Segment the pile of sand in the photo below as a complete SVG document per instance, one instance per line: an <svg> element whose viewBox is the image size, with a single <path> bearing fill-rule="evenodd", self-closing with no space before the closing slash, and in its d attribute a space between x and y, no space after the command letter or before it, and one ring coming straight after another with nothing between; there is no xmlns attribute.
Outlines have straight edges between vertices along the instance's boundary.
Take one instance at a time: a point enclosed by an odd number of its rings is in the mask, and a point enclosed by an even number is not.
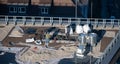
<svg viewBox="0 0 120 64"><path fill-rule="evenodd" d="M48 61L52 59L59 58L63 58L73 55L77 48L76 46L67 47L63 46L58 49L59 50L50 49L44 48L46 49L42 48L41 48L36 52L30 49L21 56L20 57L19 59L23 61L28 61L29 60L34 63L35 62L39 62L44 64L43 61Z"/></svg>

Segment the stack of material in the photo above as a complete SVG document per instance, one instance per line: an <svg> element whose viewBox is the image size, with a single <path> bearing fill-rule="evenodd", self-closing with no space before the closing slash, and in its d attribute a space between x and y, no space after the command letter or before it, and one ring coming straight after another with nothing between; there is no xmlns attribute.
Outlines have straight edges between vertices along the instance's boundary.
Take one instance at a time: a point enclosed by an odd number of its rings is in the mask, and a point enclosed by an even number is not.
<svg viewBox="0 0 120 64"><path fill-rule="evenodd" d="M9 36L10 37L23 37L24 33L23 29L18 26L16 26L13 30Z"/></svg>

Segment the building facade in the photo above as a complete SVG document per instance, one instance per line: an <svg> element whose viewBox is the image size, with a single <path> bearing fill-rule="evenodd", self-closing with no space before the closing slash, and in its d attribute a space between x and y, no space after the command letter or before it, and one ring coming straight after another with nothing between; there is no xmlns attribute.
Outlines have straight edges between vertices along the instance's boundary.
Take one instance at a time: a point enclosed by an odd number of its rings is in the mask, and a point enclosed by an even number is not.
<svg viewBox="0 0 120 64"><path fill-rule="evenodd" d="M78 0L76 4L76 0L66 0L68 1L64 0L23 0L17 1L19 0L15 1L17 0L0 0L0 15L14 15L29 16L48 16L48 17L50 16L55 17L53 16L58 17L75 17L76 13L77 15L77 17L83 17L87 18L87 14L88 16L87 11L88 13L87 8L89 7L84 7L85 4L85 6L89 4L85 2L88 2L88 0L84 1L86 0L81 1L81 2Z"/></svg>

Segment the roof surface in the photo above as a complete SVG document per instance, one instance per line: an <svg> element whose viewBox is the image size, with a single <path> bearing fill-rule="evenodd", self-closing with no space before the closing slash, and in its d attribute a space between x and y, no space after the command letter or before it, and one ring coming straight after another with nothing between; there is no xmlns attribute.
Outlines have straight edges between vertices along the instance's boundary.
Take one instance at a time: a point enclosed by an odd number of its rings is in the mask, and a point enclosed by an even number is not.
<svg viewBox="0 0 120 64"><path fill-rule="evenodd" d="M75 6L74 2L71 0L53 0L54 6ZM28 4L29 2L29 0L0 0L0 4L9 4L7 3L12 4L16 3L19 4ZM47 6L51 6L52 0L31 0L31 4L34 5L38 5Z"/></svg>
<svg viewBox="0 0 120 64"><path fill-rule="evenodd" d="M52 0L32 0L32 5L51 5Z"/></svg>
<svg viewBox="0 0 120 64"><path fill-rule="evenodd" d="M72 0L54 0L54 6L75 6L75 5Z"/></svg>
<svg viewBox="0 0 120 64"><path fill-rule="evenodd" d="M20 3L24 4L28 4L29 2L29 0L0 0L1 5L2 4L6 4L10 3L11 4L13 3L22 4Z"/></svg>

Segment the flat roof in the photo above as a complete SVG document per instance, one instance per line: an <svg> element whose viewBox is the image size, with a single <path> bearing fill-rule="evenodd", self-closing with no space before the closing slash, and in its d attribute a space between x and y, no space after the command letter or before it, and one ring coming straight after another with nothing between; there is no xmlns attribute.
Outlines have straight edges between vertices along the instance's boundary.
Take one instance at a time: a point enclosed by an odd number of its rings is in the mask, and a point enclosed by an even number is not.
<svg viewBox="0 0 120 64"><path fill-rule="evenodd" d="M54 0L54 6L75 6L75 5L72 0Z"/></svg>
<svg viewBox="0 0 120 64"><path fill-rule="evenodd" d="M28 4L29 2L29 0L0 0L0 4Z"/></svg>
<svg viewBox="0 0 120 64"><path fill-rule="evenodd" d="M21 27L24 31L29 28L33 28L37 29L36 33L39 34L39 35L31 34L24 34L23 37L9 37L9 36L5 38L2 42L2 43L4 46L13 47L22 47L20 46L25 47L24 45L21 45L21 43L23 44L27 44L25 42L25 39L29 38L36 37L36 39L40 39L40 35L41 34L42 34L41 37L43 35L44 31L48 29L49 28L51 27L41 27L35 26L37 27L33 26L28 27L30 26L28 26L24 27L26 26L21 26ZM118 32L118 30L111 30L113 29L109 30L105 30L105 34L104 35L102 31L101 33L101 29L94 29L98 31L97 34L100 34L97 36L102 35L104 36L100 39L100 43L99 41L98 44L94 47L92 51L93 51L93 53L89 52L88 55L88 56L91 55L95 58L95 59L99 57L99 54L100 56L102 51L103 53L106 48L111 42ZM60 47L64 45L68 45L70 43L58 43L52 42L54 43L50 43L49 46L55 48L55 49L59 49ZM10 45L9 41L10 42L13 42L17 45L12 45L14 46ZM65 30L64 29L60 29L60 32L63 33L64 33ZM77 40L75 44L74 42L74 46L76 46L77 48L78 42ZM33 45L36 43L32 42L31 45L33 44ZM40 45L42 46L45 44ZM57 26L56 28L58 28ZM94 62L94 59L93 60Z"/></svg>
<svg viewBox="0 0 120 64"><path fill-rule="evenodd" d="M102 46L100 47L100 52L104 52L105 49L106 49L106 48L112 40L114 38L114 36L116 36L116 34L117 34L118 30L106 30L106 32L102 38L100 42L101 42L100 45ZM9 44L8 43L11 41L12 41L14 42L17 43L19 40L20 42L25 42L25 39L29 38L29 37L34 37L35 35L34 34L29 35L29 34L26 34L23 37L15 38L14 37L7 37L3 40L3 43L5 46L9 46ZM39 29L39 27L32 27L32 28L36 28L38 33L40 33L41 31L48 29L49 27L41 27L41 29ZM26 30L28 27L22 27L23 28L23 30ZM59 31L64 33L64 30L63 29ZM113 35L109 35L110 34L113 33ZM39 36L37 38L39 38ZM108 35L108 36L107 35Z"/></svg>
<svg viewBox="0 0 120 64"><path fill-rule="evenodd" d="M52 0L31 0L31 4L34 5L39 5L43 6L41 5L45 6L48 5L46 6L51 6L51 4Z"/></svg>

